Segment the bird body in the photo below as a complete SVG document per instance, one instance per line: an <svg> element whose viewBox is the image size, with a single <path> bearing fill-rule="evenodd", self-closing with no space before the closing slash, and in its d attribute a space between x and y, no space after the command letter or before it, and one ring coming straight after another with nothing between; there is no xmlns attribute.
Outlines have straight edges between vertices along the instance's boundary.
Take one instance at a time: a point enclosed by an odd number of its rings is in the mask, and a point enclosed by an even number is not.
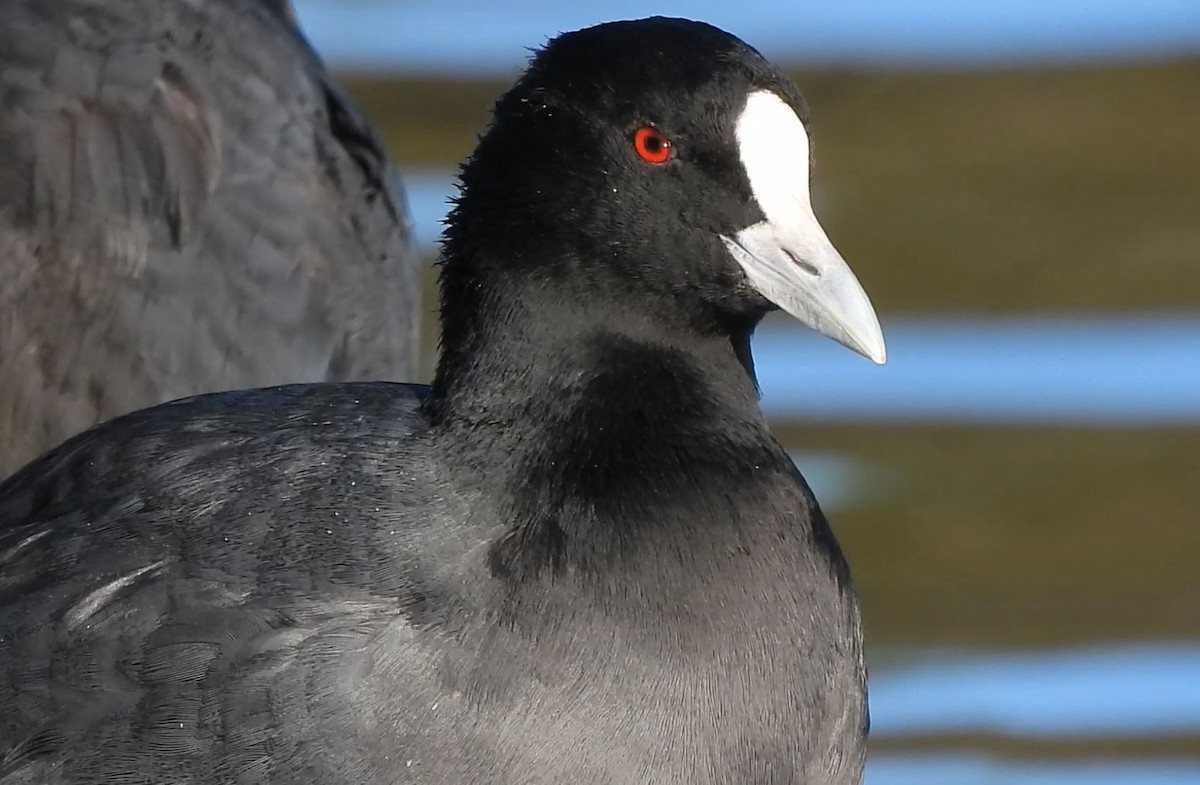
<svg viewBox="0 0 1200 785"><path fill-rule="evenodd" d="M546 428L568 439L547 453L497 433L488 449L446 449L462 443L422 414L428 388L381 383L298 386L198 398L138 412L82 435L25 472L55 480L29 484L18 474L0 493L0 515L29 522L0 536L3 614L0 739L23 742L7 751L0 782L182 781L490 783L497 782L850 782L862 750L842 751L843 733L861 734L864 723L862 655L844 561L802 481L753 409L753 392L742 385L744 415L736 441L704 427L651 427L632 441L629 434L658 408L695 410L694 378L678 377L692 358L677 356L620 393L657 403L632 411L639 422L610 421L587 446L564 434L562 420L586 421L589 393L557 410ZM677 459L664 465L651 447L665 438ZM621 356L644 367L650 359L619 345ZM616 466L597 457L606 452L623 456Z"/></svg>
<svg viewBox="0 0 1200 785"><path fill-rule="evenodd" d="M0 705L0 783L62 782L526 784L601 783L848 785L861 781L867 717L861 629L847 565L809 488L769 429L758 403L749 346L754 324L775 305L881 362L883 339L864 293L806 208L808 167L803 105L791 84L743 42L702 23L656 18L593 27L553 40L496 108L493 123L461 174L462 192L449 220L442 260L442 356L430 387L381 383L299 385L202 396L129 414L76 437L0 485ZM750 163L745 139L781 143L779 172Z"/></svg>
<svg viewBox="0 0 1200 785"><path fill-rule="evenodd" d="M186 395L287 382L407 378L415 370L416 256L398 178L373 132L339 90L279 0L1 0L0 5L0 318L0 478L96 421Z"/></svg>

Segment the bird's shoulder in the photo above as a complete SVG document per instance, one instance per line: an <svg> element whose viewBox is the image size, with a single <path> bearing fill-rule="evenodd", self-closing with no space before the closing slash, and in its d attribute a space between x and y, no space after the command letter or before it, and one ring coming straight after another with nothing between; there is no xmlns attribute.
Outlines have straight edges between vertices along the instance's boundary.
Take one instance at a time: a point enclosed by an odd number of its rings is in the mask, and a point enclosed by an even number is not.
<svg viewBox="0 0 1200 785"><path fill-rule="evenodd" d="M0 663L0 715L0 783L33 781L53 770L66 777L119 776L119 766L150 767L153 780L191 781L187 768L205 759L230 768L231 779L261 769L260 781L283 781L308 766L327 767L354 744L327 750L320 734L342 726L355 733L353 697L375 670L375 651L406 645L415 626L437 613L439 584L427 549L453 547L428 534L446 521L430 500L448 493L427 483L434 471L422 467L422 387L384 383L304 385L196 397L127 415L76 437L0 485Z"/></svg>
<svg viewBox="0 0 1200 785"><path fill-rule="evenodd" d="M73 516L87 516L91 527L111 504L119 515L128 516L137 508L166 518L209 521L216 509L188 507L189 500L199 503L260 504L264 509L324 479L383 477L420 442L426 421L421 407L429 391L424 386L384 382L301 384L204 394L149 407L100 424L60 444L0 484L0 534L8 535L16 527L57 522Z"/></svg>

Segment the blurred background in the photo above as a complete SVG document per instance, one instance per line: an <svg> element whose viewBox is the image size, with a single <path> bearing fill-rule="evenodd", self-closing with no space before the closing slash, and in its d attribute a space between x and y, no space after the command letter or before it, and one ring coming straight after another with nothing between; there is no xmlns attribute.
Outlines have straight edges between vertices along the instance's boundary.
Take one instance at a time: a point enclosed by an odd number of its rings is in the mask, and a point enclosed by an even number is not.
<svg viewBox="0 0 1200 785"><path fill-rule="evenodd" d="M818 494L851 560L864 608L872 676L873 749L867 785L1200 783L1200 6L1196 0L990 2L826 0L630 2L297 0L307 35L383 133L404 174L419 236L432 260L456 164L468 154L496 96L511 83L531 48L555 33L611 19L663 14L704 19L739 35L792 73L812 105L817 213L881 311L891 358L882 369L781 319L765 323L755 344L765 406ZM426 379L432 366L437 323L431 309L426 324ZM432 272L425 281L429 308L434 304Z"/></svg>

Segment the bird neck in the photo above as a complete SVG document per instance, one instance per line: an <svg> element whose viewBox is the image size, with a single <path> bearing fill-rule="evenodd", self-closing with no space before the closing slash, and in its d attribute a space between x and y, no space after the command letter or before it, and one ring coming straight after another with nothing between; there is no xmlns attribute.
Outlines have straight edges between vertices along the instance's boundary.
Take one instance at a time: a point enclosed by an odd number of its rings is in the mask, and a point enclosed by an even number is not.
<svg viewBox="0 0 1200 785"><path fill-rule="evenodd" d="M699 334L649 309L526 292L507 291L491 298L476 296L471 313L446 313L442 355L428 409L447 462L470 474L483 493L489 522L504 521L509 533L495 542L493 570L523 575L565 562L594 565L620 560L631 547L645 554L678 548L679 541L717 542L705 526L729 526L759 511L759 500L779 500L779 494L763 491L782 484L796 493L795 469L766 426L749 364L750 324L742 332Z"/></svg>
<svg viewBox="0 0 1200 785"><path fill-rule="evenodd" d="M700 331L686 316L672 317L669 307L635 301L602 300L585 293L508 281L501 285L476 287L471 298L444 297L441 352L429 405L434 422L474 429L494 426L530 431L546 427L587 427L579 418L585 415L615 424L626 419L640 420L645 428L670 428L679 420L706 414L715 420L762 422L750 348L753 320ZM447 300L458 303L447 311Z"/></svg>

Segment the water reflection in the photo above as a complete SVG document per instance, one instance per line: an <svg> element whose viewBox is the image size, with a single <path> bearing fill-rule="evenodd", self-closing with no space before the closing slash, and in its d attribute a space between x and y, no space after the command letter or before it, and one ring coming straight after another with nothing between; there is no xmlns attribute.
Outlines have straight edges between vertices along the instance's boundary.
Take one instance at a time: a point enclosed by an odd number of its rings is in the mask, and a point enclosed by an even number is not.
<svg viewBox="0 0 1200 785"><path fill-rule="evenodd" d="M869 761L865 785L1195 785L1200 782L1200 763L1186 762L1109 761L1073 763L1041 763L1010 761L981 756L929 755L925 756L875 756Z"/></svg>
<svg viewBox="0 0 1200 785"><path fill-rule="evenodd" d="M820 502L822 509L828 512L842 506L861 494L863 485L867 482L867 469L861 464L847 457L831 453L805 452L792 452L791 456Z"/></svg>
<svg viewBox="0 0 1200 785"><path fill-rule="evenodd" d="M880 369L806 330L778 327L761 329L754 342L765 411L775 417L829 419L944 422L993 422L1124 425L1153 425L1200 422L1200 314L1141 316L982 318L896 318L883 320L889 353L888 365Z"/></svg>
<svg viewBox="0 0 1200 785"><path fill-rule="evenodd" d="M1200 735L1200 645L1120 646L1041 652L951 655L941 651L916 654L912 665L877 668L872 677L872 704L873 732L877 738L895 735L990 732L1012 735L1061 736L1129 736L1188 732Z"/></svg>
<svg viewBox="0 0 1200 785"><path fill-rule="evenodd" d="M951 3L944 0L916 0L904 3L798 3L788 0L730 4L724 0L662 0L650 6L638 0L549 4L535 0L491 4L473 0L444 0L438 3L393 2L349 3L342 0L296 0L298 15L320 52L336 65L345 67L469 73L514 71L522 66L527 47L541 43L548 35L605 21L656 14L704 19L748 39L771 58L835 61L988 62L1011 60L1059 61L1100 56L1129 56L1146 52L1194 48L1200 39L1200 8L1186 0L1144 0L1136 4L1114 0L1061 0L1055 3Z"/></svg>
<svg viewBox="0 0 1200 785"><path fill-rule="evenodd" d="M432 249L440 236L443 221L448 210L448 198L456 192L453 176L450 172L438 169L406 169L403 173L404 188L413 224L413 228L418 244L423 247Z"/></svg>

